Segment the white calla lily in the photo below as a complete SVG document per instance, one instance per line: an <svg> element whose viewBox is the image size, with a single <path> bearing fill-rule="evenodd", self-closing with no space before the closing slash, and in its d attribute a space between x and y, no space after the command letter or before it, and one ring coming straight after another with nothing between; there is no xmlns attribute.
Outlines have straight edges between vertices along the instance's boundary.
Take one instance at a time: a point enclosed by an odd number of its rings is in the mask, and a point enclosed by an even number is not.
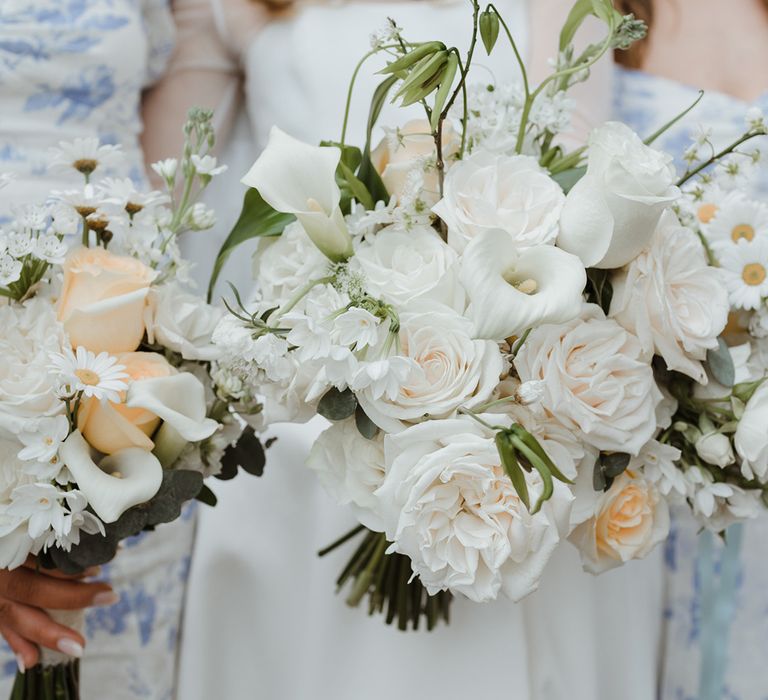
<svg viewBox="0 0 768 700"><path fill-rule="evenodd" d="M188 442L198 442L209 437L218 429L219 425L215 420L206 417L207 410L206 405L205 390L198 378L189 373L181 373L169 376L148 378L132 382L128 389L125 404L128 408L139 408L146 409L176 430Z"/></svg>
<svg viewBox="0 0 768 700"><path fill-rule="evenodd" d="M98 466L91 457L91 448L79 431L75 430L65 441L60 448L59 454L76 481L79 489L85 496L98 517L105 523L115 522L125 511L134 506L147 502L158 492L162 481L162 467L156 457L150 452L137 448L127 448L103 459Z"/></svg>
<svg viewBox="0 0 768 700"><path fill-rule="evenodd" d="M342 154L337 147L316 147L295 139L278 128L273 126L265 149L241 181L248 186L256 189L265 201L277 211L294 214L316 246L332 261L342 261L353 255L351 238L339 206L340 192L334 176Z"/></svg>
<svg viewBox="0 0 768 700"><path fill-rule="evenodd" d="M481 233L468 244L463 257L461 280L471 302L469 312L475 324L476 337L498 340L520 334L527 329L547 323L564 323L578 316L582 307L582 295L586 282L586 273L583 265L577 257L551 245L543 245L519 250L508 234L500 230L489 230Z"/></svg>

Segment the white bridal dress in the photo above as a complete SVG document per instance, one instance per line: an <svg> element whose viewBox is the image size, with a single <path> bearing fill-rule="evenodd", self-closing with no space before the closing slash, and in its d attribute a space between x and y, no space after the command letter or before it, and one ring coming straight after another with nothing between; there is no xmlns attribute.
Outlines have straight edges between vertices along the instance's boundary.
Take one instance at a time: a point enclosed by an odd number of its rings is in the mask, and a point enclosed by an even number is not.
<svg viewBox="0 0 768 700"><path fill-rule="evenodd" d="M122 145L127 160L109 174L145 183L144 164L138 138L142 128L139 112L142 89L161 75L173 48L173 21L167 0L0 0L0 173L11 172L16 178L0 192L0 226L12 216L13 205L44 202L51 190L79 187L83 179L75 172L48 172L49 150L61 140L90 137ZM169 700L174 696L177 638L194 529L194 508L183 519L125 542L122 552L102 570L121 598L114 606L87 611L85 631L87 642L82 668L82 696L84 700ZM14 656L4 642L0 644L0 698L8 698L16 668Z"/></svg>
<svg viewBox="0 0 768 700"><path fill-rule="evenodd" d="M491 697L523 700L654 700L661 601L659 553L597 579L582 573L576 551L567 544L554 556L537 593L518 605L503 599L482 606L458 599L453 604L451 625L432 632L402 633L361 609L350 609L334 591L334 581L350 551L348 546L321 560L315 552L355 525L352 515L331 501L303 461L325 423L317 418L303 426L277 426L269 432L279 438L269 450L265 476L212 484L220 500L216 509L202 509L186 610L180 686L182 700L324 700L457 699ZM246 75L247 104L257 150L263 147L272 124L307 142L339 138L348 79L359 58L370 48L369 36L393 17L411 40L439 39L463 48L468 44L470 3L385 3L307 4L258 31L228 21L227 6L215 5L225 44L238 50ZM348 142L361 144L371 93L380 79L371 67L362 71L352 105ZM501 39L491 59L478 51L479 77L490 82L518 79L513 55ZM525 51L528 47L526 5L519 0L502 0L497 4ZM227 195L213 205L237 209L243 191L232 184ZM404 122L404 114L387 107L380 123L393 125Z"/></svg>

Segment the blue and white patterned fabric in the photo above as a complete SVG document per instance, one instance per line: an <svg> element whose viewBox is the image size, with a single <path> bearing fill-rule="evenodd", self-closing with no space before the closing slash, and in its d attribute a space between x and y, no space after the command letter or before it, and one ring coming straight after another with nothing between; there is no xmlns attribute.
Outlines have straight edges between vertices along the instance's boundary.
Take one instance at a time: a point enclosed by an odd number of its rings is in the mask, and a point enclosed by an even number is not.
<svg viewBox="0 0 768 700"><path fill-rule="evenodd" d="M662 673L659 700L768 700L768 665L765 658L768 647L768 559L765 548L768 541L768 515L728 531L728 545L707 534L699 536L699 527L685 509L679 509L673 514L672 531L665 550L665 629L662 644ZM642 136L647 136L693 102L697 95L696 88L641 72L616 69L614 115L630 125ZM690 145L691 134L700 123L712 128L712 142L717 147L725 146L744 132L746 111L756 105L768 113L768 96L767 92L753 104L714 91L706 94L697 108L658 140L655 145L678 156ZM752 196L768 198L768 165L763 164L749 184ZM768 139L762 138L753 142L764 154L768 153Z"/></svg>
<svg viewBox="0 0 768 700"><path fill-rule="evenodd" d="M78 185L81 176L45 172L49 149L62 140L96 136L104 142L122 144L128 163L113 174L143 182L145 175L139 139L141 128L140 109L141 91L161 75L173 46L173 21L167 0L0 0L0 172L13 172L17 177L0 192L0 221L10 213L11 204L44 200L50 191ZM87 612L85 630L88 642L82 666L82 698L171 700L174 696L177 642L195 523L195 507L188 507L183 518L126 542L114 561L102 571L121 597L116 605ZM16 665L10 650L3 643L0 647L0 697L8 697Z"/></svg>

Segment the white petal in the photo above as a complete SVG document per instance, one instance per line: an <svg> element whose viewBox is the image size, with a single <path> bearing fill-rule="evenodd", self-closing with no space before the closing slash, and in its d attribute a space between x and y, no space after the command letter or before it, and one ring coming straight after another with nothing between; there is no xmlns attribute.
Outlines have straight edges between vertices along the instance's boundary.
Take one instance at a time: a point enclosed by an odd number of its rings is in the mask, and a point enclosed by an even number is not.
<svg viewBox="0 0 768 700"><path fill-rule="evenodd" d="M103 460L100 467L91 459L91 449L79 431L74 431L63 444L60 450L60 456L77 482L79 490L86 496L90 505L99 517L106 523L114 522L129 508L144 503L153 497L159 489L162 481L162 467L156 457L149 452L138 448L129 448L119 451ZM121 476L110 476L117 471Z"/></svg>

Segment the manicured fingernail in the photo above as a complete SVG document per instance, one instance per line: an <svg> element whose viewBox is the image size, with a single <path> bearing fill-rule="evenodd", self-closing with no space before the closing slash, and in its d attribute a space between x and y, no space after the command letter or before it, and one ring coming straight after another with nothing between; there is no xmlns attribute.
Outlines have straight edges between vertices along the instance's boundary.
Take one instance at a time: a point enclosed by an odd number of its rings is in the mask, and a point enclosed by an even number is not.
<svg viewBox="0 0 768 700"><path fill-rule="evenodd" d="M69 638L63 638L58 641L57 646L58 650L62 653L77 658L81 658L83 654L83 647L77 642Z"/></svg>
<svg viewBox="0 0 768 700"><path fill-rule="evenodd" d="M16 658L17 668L18 666L18 671L23 674L26 670L26 666L23 657L19 654L17 654L15 658Z"/></svg>
<svg viewBox="0 0 768 700"><path fill-rule="evenodd" d="M102 607L112 606L119 601L119 595L113 591L102 591L95 595L92 602L93 606Z"/></svg>

